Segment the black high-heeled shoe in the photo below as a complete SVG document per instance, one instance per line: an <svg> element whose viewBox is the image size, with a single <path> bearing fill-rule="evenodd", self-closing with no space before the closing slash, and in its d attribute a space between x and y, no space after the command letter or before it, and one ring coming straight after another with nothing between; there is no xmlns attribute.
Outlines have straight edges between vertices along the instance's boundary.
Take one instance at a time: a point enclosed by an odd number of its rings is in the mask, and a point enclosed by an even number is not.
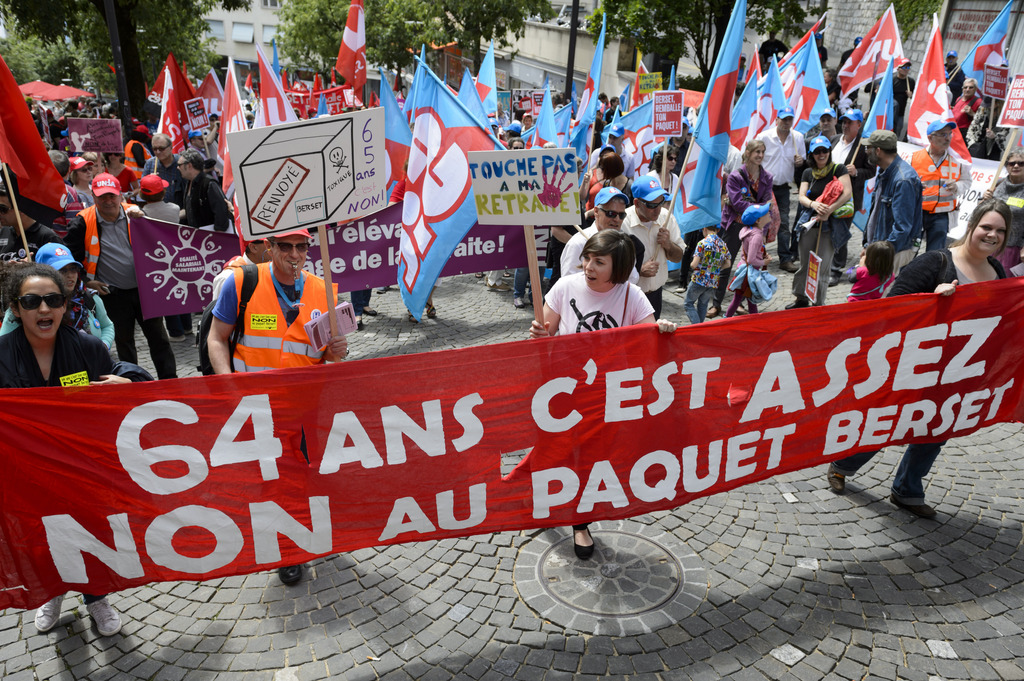
<svg viewBox="0 0 1024 681"><path fill-rule="evenodd" d="M574 552L577 558L584 560L589 559L594 553L596 542L588 546L586 546L576 543L574 535ZM589 529L585 530L589 536L590 534ZM591 534L591 539L593 543L593 538Z"/></svg>

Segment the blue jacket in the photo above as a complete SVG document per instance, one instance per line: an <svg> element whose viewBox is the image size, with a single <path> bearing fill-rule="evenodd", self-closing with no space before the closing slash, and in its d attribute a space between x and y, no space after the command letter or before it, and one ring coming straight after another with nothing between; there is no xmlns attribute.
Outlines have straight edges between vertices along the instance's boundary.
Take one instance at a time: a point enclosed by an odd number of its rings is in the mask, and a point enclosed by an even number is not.
<svg viewBox="0 0 1024 681"><path fill-rule="evenodd" d="M873 227L873 231L869 236L869 241L887 240L893 243L896 253L913 248L914 240L920 238L923 227L922 204L922 184L917 172L897 155L889 167L879 173L873 199L877 206L876 218Z"/></svg>

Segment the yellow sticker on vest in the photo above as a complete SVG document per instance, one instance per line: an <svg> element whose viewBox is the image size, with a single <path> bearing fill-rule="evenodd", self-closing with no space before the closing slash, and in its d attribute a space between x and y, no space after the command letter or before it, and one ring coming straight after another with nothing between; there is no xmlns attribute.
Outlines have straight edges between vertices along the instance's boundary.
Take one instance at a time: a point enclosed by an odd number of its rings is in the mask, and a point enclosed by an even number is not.
<svg viewBox="0 0 1024 681"><path fill-rule="evenodd" d="M270 314L250 314L250 328L253 330L276 330L278 315Z"/></svg>
<svg viewBox="0 0 1024 681"><path fill-rule="evenodd" d="M75 373L60 377L60 384L62 387L81 386L88 386L90 383L87 371L82 371Z"/></svg>
<svg viewBox="0 0 1024 681"><path fill-rule="evenodd" d="M1024 208L1024 198L1014 197L1009 197L1005 200L1008 205L1020 208Z"/></svg>

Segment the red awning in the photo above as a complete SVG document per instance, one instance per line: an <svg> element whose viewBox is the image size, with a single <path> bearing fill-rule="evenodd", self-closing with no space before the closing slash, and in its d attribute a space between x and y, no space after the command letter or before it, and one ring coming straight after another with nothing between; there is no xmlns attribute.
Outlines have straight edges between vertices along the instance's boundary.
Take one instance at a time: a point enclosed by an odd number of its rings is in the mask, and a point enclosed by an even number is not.
<svg viewBox="0 0 1024 681"><path fill-rule="evenodd" d="M25 95L37 100L57 101L77 98L80 97L96 97L93 93L69 86L61 85L54 85L41 81L38 80L19 85L19 90Z"/></svg>

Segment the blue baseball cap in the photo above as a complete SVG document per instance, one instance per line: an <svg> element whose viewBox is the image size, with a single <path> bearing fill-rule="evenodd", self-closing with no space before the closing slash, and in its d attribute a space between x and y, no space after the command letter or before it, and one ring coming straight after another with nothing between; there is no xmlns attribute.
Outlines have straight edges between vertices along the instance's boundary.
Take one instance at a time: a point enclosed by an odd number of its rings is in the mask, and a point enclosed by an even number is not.
<svg viewBox="0 0 1024 681"><path fill-rule="evenodd" d="M653 201L661 198L668 200L670 197L668 192L664 190L658 179L649 176L645 176L635 181L632 188L633 197L644 201Z"/></svg>
<svg viewBox="0 0 1024 681"><path fill-rule="evenodd" d="M769 213L770 209L770 203L765 203L763 204L756 204L748 206L744 211L742 215L741 220L744 225L753 225L760 219Z"/></svg>
<svg viewBox="0 0 1024 681"><path fill-rule="evenodd" d="M625 130L623 124L617 123L610 126L608 134L609 137L621 137L625 134Z"/></svg>
<svg viewBox="0 0 1024 681"><path fill-rule="evenodd" d="M498 121L493 117L489 117L488 120L489 124L492 128L496 128L499 127Z"/></svg>
<svg viewBox="0 0 1024 681"><path fill-rule="evenodd" d="M820 149L831 150L831 144L828 138L819 135L810 141L809 150L811 154Z"/></svg>
<svg viewBox="0 0 1024 681"><path fill-rule="evenodd" d="M58 271L64 267L71 264L77 265L82 270L82 265L72 256L69 250L64 244L56 243L47 243L40 247L35 255L35 261L41 264L48 265Z"/></svg>
<svg viewBox="0 0 1024 681"><path fill-rule="evenodd" d="M796 115L792 107L787 106L778 111L777 119L792 118Z"/></svg>
<svg viewBox="0 0 1024 681"><path fill-rule="evenodd" d="M188 139L193 139L198 137L202 137L203 133L199 131L193 130L188 133Z"/></svg>
<svg viewBox="0 0 1024 681"><path fill-rule="evenodd" d="M955 128L956 124L952 121L945 121L940 119L932 122L927 128L927 135L931 135L942 130Z"/></svg>
<svg viewBox="0 0 1024 681"><path fill-rule="evenodd" d="M505 129L509 132L515 133L517 135L522 132L522 127L521 123L517 121L514 121Z"/></svg>
<svg viewBox="0 0 1024 681"><path fill-rule="evenodd" d="M949 57L958 58L958 54L956 50L952 50L948 52L947 53L946 57L949 58Z"/></svg>
<svg viewBox="0 0 1024 681"><path fill-rule="evenodd" d="M605 205L612 200L619 199L626 205L629 203L628 198L623 192L614 187L604 187L596 194L594 205L599 207Z"/></svg>
<svg viewBox="0 0 1024 681"><path fill-rule="evenodd" d="M824 117L829 116L836 119L836 113L834 109L830 108L820 114L819 119Z"/></svg>
<svg viewBox="0 0 1024 681"><path fill-rule="evenodd" d="M862 110L850 108L840 116L840 120L845 119L852 121L855 121L863 123L864 118Z"/></svg>
<svg viewBox="0 0 1024 681"><path fill-rule="evenodd" d="M853 42L855 46L859 46L863 39L863 38L859 36L855 38Z"/></svg>

